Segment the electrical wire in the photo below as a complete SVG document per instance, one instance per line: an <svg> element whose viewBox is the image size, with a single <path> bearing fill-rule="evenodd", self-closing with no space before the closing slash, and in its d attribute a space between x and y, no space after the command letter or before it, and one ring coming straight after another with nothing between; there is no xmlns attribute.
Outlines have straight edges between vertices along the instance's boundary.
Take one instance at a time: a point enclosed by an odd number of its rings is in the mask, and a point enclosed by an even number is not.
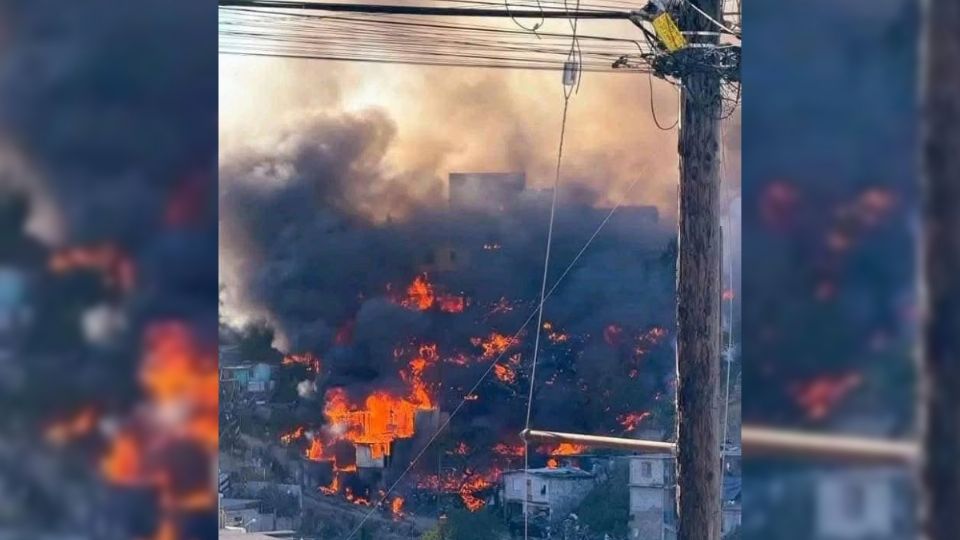
<svg viewBox="0 0 960 540"><path fill-rule="evenodd" d="M656 114L653 95L652 74L648 73L649 97L650 112L656 126L663 131L669 131L675 128L679 124L680 118L680 114L679 107L677 117L674 123L668 127L664 127L659 121Z"/></svg>
<svg viewBox="0 0 960 540"><path fill-rule="evenodd" d="M528 32L485 26L441 23L431 19L425 21L397 16L321 16L314 13L287 13L274 10L243 8L222 8L220 28L220 50L224 54L302 58L475 67L498 67L528 69L562 69L563 61L569 60L570 49L560 45L559 40L573 39L570 34L540 33L537 42L530 44ZM628 69L614 69L613 65L620 57L632 55L631 49L639 50L643 55L644 49L637 41L607 36L577 34L576 39L576 56L584 71L643 72L648 66L639 66ZM412 30L396 32L390 28ZM580 45L583 38L590 46Z"/></svg>
<svg viewBox="0 0 960 540"><path fill-rule="evenodd" d="M468 397L474 395L482 384L507 353L503 351L495 358L477 380L463 396L460 401L392 484L382 493L378 502L368 511L346 539L351 540L361 529L363 525L377 509L393 492L403 479L413 468L439 436L449 425L466 404L470 402ZM581 248L549 289L544 300L548 300L580 260L613 216L626 201L628 197L642 177L638 176L632 181L616 204L610 210ZM528 316L516 332L512 334L510 341L515 343L541 309L538 305Z"/></svg>
<svg viewBox="0 0 960 540"><path fill-rule="evenodd" d="M738 38L741 38L740 33L736 32L718 21L689 0L681 0L686 4L717 27L725 32Z"/></svg>

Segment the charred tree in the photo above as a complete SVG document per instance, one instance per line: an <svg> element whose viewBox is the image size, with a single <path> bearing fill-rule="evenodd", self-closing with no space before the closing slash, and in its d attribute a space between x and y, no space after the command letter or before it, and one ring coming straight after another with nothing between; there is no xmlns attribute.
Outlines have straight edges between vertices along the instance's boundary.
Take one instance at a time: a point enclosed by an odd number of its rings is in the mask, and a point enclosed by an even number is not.
<svg viewBox="0 0 960 540"><path fill-rule="evenodd" d="M720 248L719 206L720 170L719 155L720 135L719 122L722 108L720 75L711 69L691 69L680 77L683 84L679 141L680 168L677 331L678 409L677 461L678 467L678 540L718 540L721 527L720 484L721 480L720 399ZM702 14L684 4L679 15L678 25L682 31L701 32L716 32L717 28ZM721 4L719 0L690 0L703 12L719 21ZM718 44L718 35L691 35L691 42Z"/></svg>
<svg viewBox="0 0 960 540"><path fill-rule="evenodd" d="M960 4L954 0L927 0L924 15L923 104L922 191L924 219L921 261L922 294L924 314L920 360L920 423L923 448L920 469L920 527L925 540L944 540L957 537L960 526L960 472L956 464L960 451L960 312L960 69Z"/></svg>

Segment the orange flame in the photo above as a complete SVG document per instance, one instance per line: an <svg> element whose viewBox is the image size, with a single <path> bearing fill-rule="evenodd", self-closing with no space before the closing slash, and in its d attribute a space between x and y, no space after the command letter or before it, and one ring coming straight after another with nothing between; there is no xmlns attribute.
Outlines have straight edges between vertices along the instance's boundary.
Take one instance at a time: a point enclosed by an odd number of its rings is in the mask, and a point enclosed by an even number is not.
<svg viewBox="0 0 960 540"><path fill-rule="evenodd" d="M417 485L422 489L438 490L447 493L454 493L458 495L466 508L472 512L479 510L486 506L486 502L479 494L493 487L499 479L502 472L498 469L494 468L484 472L476 472L468 469L461 476L452 471L444 474L441 478L436 475L429 475L421 479Z"/></svg>
<svg viewBox="0 0 960 540"><path fill-rule="evenodd" d="M472 344L483 349L483 358L488 360L496 358L509 349L517 344L517 340L502 334L496 332L492 332L489 337L485 339L477 337L471 339Z"/></svg>
<svg viewBox="0 0 960 540"><path fill-rule="evenodd" d="M98 246L65 248L53 254L48 263L49 268L53 273L62 274L77 270L93 270L99 273L105 286L118 289L124 292L132 290L135 284L135 274L133 261L118 248L111 244L103 244Z"/></svg>
<svg viewBox="0 0 960 540"><path fill-rule="evenodd" d="M824 418L832 411L843 398L862 383L862 376L856 372L840 376L823 376L801 384L795 385L791 390L792 395L799 406L804 409L809 420L818 420Z"/></svg>
<svg viewBox="0 0 960 540"><path fill-rule="evenodd" d="M569 340L569 335L560 331L554 330L552 323L548 322L543 322L543 330L546 331L549 340L554 343L563 343Z"/></svg>
<svg viewBox="0 0 960 540"><path fill-rule="evenodd" d="M178 322L151 325L146 334L146 352L140 373L140 380L147 397L145 410L152 414L135 418L114 435L100 463L100 470L106 480L120 486L152 487L158 490L164 514L162 521L171 517L170 511L212 509L216 499L212 486L202 483L200 487L179 485L177 472L168 461L161 458L166 447L184 443L193 444L204 451L211 463L215 460L218 446L218 376L215 350L202 350L188 327Z"/></svg>
<svg viewBox="0 0 960 540"><path fill-rule="evenodd" d="M567 456L581 454L586 450L587 446L571 443L561 443L554 448L546 447L546 453L552 456Z"/></svg>
<svg viewBox="0 0 960 540"><path fill-rule="evenodd" d="M524 455L524 447L522 444L510 445L503 443L499 443L493 447L493 452L501 456L514 457L520 457Z"/></svg>
<svg viewBox="0 0 960 540"><path fill-rule="evenodd" d="M326 495L335 495L339 493L340 489L340 481L339 474L335 473L330 485L326 487L322 486L318 489Z"/></svg>
<svg viewBox="0 0 960 540"><path fill-rule="evenodd" d="M324 461L329 459L324 458L324 450L323 445L318 437L314 437L311 441L310 447L306 450L305 455L309 460L316 461Z"/></svg>
<svg viewBox="0 0 960 540"><path fill-rule="evenodd" d="M422 311L428 310L433 306L435 299L435 295L433 287L427 279L426 273L416 277L406 291L407 297L400 302L405 307Z"/></svg>
<svg viewBox="0 0 960 540"><path fill-rule="evenodd" d="M307 367L307 369L312 371L315 373L319 373L321 368L321 359L309 352L308 353L294 354L287 354L282 360L282 365L302 365Z"/></svg>
<svg viewBox="0 0 960 540"><path fill-rule="evenodd" d="M653 415L650 411L638 412L640 413L633 412L620 415L617 420L626 431L634 431L640 424L644 420Z"/></svg>
<svg viewBox="0 0 960 540"><path fill-rule="evenodd" d="M517 374L511 367L501 364L493 364L494 375L501 381L508 384L516 383Z"/></svg>
<svg viewBox="0 0 960 540"><path fill-rule="evenodd" d="M287 445L303 437L305 433L305 428L301 426L290 432L282 434L280 438L282 444Z"/></svg>
<svg viewBox="0 0 960 540"><path fill-rule="evenodd" d="M402 512L404 501L402 497L397 496L392 500L391 505L391 511L395 518L399 518L403 516L403 512Z"/></svg>
<svg viewBox="0 0 960 540"><path fill-rule="evenodd" d="M465 309L467 305L467 301L465 297L451 294L442 294L437 297L440 310L447 313L462 313Z"/></svg>
<svg viewBox="0 0 960 540"><path fill-rule="evenodd" d="M45 438L50 442L54 444L61 445L87 434L94 428L97 420L97 412L91 407L85 407L67 419L51 423L45 431Z"/></svg>

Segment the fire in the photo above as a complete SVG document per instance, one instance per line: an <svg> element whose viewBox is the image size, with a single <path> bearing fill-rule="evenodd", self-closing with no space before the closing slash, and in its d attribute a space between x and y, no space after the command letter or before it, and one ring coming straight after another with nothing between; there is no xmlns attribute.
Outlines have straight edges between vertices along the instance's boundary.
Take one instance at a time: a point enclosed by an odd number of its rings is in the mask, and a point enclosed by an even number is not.
<svg viewBox="0 0 960 540"><path fill-rule="evenodd" d="M522 457L524 454L524 446L521 444L509 445L505 443L499 443L493 447L493 452L501 456L510 457Z"/></svg>
<svg viewBox="0 0 960 540"><path fill-rule="evenodd" d="M314 437L311 441L310 447L306 450L305 455L309 460L316 461L325 461L330 459L324 457L324 448L322 443L318 437Z"/></svg>
<svg viewBox="0 0 960 540"><path fill-rule="evenodd" d="M462 313L468 305L468 299L462 295L442 293L437 291L435 286L429 282L426 274L421 274L407 287L405 297L400 299L398 303L409 310L425 311L435 308L447 313Z"/></svg>
<svg viewBox="0 0 960 540"><path fill-rule="evenodd" d="M402 497L397 496L392 500L390 505L391 511L394 517L399 518L403 516L403 512L402 512L404 501Z"/></svg>
<svg viewBox="0 0 960 540"><path fill-rule="evenodd" d="M131 435L121 433L113 442L107 454L101 462L101 470L106 479L112 483L124 486L135 486L140 482L141 472L141 446L138 440Z"/></svg>
<svg viewBox="0 0 960 540"><path fill-rule="evenodd" d="M517 374L511 367L501 364L493 364L494 375L501 381L508 384L512 384L516 382Z"/></svg>
<svg viewBox="0 0 960 540"><path fill-rule="evenodd" d="M486 505L486 501L481 497L481 493L491 489L498 481L501 473L499 469L494 468L487 471L479 472L468 469L462 474L458 474L454 471L445 472L443 476L429 475L421 479L416 486L422 489L437 490L447 493L453 493L457 494L467 509L472 512L478 511Z"/></svg>
<svg viewBox="0 0 960 540"><path fill-rule="evenodd" d="M465 442L461 441L453 448L452 453L458 455L464 456L469 454L471 450L469 446Z"/></svg>
<svg viewBox="0 0 960 540"><path fill-rule="evenodd" d="M351 488L347 487L345 491L345 496L346 500L354 504L368 506L370 505L369 499L364 497L353 494Z"/></svg>
<svg viewBox="0 0 960 540"><path fill-rule="evenodd" d="M282 365L286 366L293 365L302 365L307 367L307 369L315 373L319 373L321 368L321 359L309 352L307 353L285 355L282 361Z"/></svg>
<svg viewBox="0 0 960 540"><path fill-rule="evenodd" d="M551 469L555 469L559 467L559 461L554 458L549 458L547 462L546 467Z"/></svg>
<svg viewBox="0 0 960 540"><path fill-rule="evenodd" d="M96 246L88 247L72 247L61 250L52 255L48 263L49 268L53 273L62 274L78 270L93 270L99 273L105 286L118 289L126 293L132 290L135 284L135 273L133 261L118 248L109 243Z"/></svg>
<svg viewBox="0 0 960 540"><path fill-rule="evenodd" d="M483 348L482 358L488 360L493 359L503 354L509 349L517 344L517 340L496 332L492 332L489 337L485 339L477 337L471 339L471 343L475 346Z"/></svg>
<svg viewBox="0 0 960 540"><path fill-rule="evenodd" d="M827 416L843 398L862 383L862 376L856 372L840 376L829 376L819 377L805 383L794 386L791 393L799 406L805 410L808 419L818 420Z"/></svg>
<svg viewBox="0 0 960 540"><path fill-rule="evenodd" d="M294 441L299 439L303 437L305 433L305 428L301 426L290 432L281 435L280 439L282 444L288 445Z"/></svg>
<svg viewBox="0 0 960 540"><path fill-rule="evenodd" d="M45 437L50 443L61 445L70 441L88 434L94 428L97 421L97 414L94 408L90 407L85 407L67 419L50 424L45 431Z"/></svg>
<svg viewBox="0 0 960 540"><path fill-rule="evenodd" d="M409 309L414 309L422 311L428 310L433 306L435 299L435 295L433 287L427 279L426 273L416 277L406 290L407 297L401 301L401 304Z"/></svg>
<svg viewBox="0 0 960 540"><path fill-rule="evenodd" d="M201 347L187 326L177 322L153 324L146 333L145 354L140 373L140 381L146 396L142 415L134 416L113 435L99 464L99 469L106 481L119 486L153 488L158 492L162 513L156 538L176 538L178 533L174 518L178 511L211 510L216 500L214 489L205 482L196 482L186 477L164 458L169 448L190 445L203 452L212 464L216 458L218 445L218 375L215 349L206 350Z"/></svg>
<svg viewBox="0 0 960 540"><path fill-rule="evenodd" d="M467 305L467 301L465 297L457 295L447 294L442 294L437 297L437 300L440 310L447 313L462 313L465 309Z"/></svg>
<svg viewBox="0 0 960 540"><path fill-rule="evenodd" d="M554 448L546 447L546 453L552 456L566 456L582 454L586 450L586 446L572 443L561 443ZM545 449L542 448L541 451Z"/></svg>
<svg viewBox="0 0 960 540"><path fill-rule="evenodd" d="M554 343L563 343L569 340L569 335L560 331L554 330L552 323L548 322L543 322L543 329L547 334L549 340Z"/></svg>
<svg viewBox="0 0 960 540"><path fill-rule="evenodd" d="M646 419L652 416L652 413L648 411L637 413L633 412L620 415L617 419L621 426L627 431L633 431Z"/></svg>
<svg viewBox="0 0 960 540"><path fill-rule="evenodd" d="M345 392L338 388L328 391L325 415L331 424L343 431L342 439L358 444L366 445L370 447L372 457L379 458L391 454L391 444L394 440L414 437L415 421L417 411L431 409L429 403L416 402L395 396L385 391L376 391L366 398L362 407L348 402Z"/></svg>
<svg viewBox="0 0 960 540"><path fill-rule="evenodd" d="M407 370L400 373L403 380L411 386L409 400L422 409L429 409L433 407L432 400L428 386L424 379L424 373L427 368L437 362L439 356L436 344L425 344L420 347L416 356L409 362Z"/></svg>
<svg viewBox="0 0 960 540"><path fill-rule="evenodd" d="M328 495L335 495L339 493L340 489L340 481L339 474L335 473L330 485L325 487L321 486L319 489L323 494Z"/></svg>

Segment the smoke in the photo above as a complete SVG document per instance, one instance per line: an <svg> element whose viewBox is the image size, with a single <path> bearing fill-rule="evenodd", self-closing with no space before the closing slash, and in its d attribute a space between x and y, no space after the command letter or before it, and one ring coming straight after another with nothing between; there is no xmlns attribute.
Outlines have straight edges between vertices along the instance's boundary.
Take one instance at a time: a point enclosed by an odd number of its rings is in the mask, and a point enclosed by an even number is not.
<svg viewBox="0 0 960 540"><path fill-rule="evenodd" d="M63 529L103 538L149 536L156 527L156 507L143 501L123 505L98 497L76 498L77 492L103 481L99 471L77 471L77 464L98 464L112 437L76 448L78 457L35 444L43 423L90 406L118 424L136 423L128 413L135 408L151 407L137 378L145 333L159 321L178 321L208 350L215 338L216 250L215 222L216 66L215 5L183 0L150 0L133 4L96 0L79 4L41 0L6 2L0 9L4 61L0 76L0 195L4 234L0 242L2 262L28 278L26 296L33 319L19 334L13 369L22 383L0 397L9 407L0 428L6 441L34 441L24 461L49 460L70 470L55 489L46 491L39 479L25 478L18 482L35 499L24 501L16 494L3 503L24 531ZM148 460L176 478L212 465L206 450L189 440L177 457L160 452ZM70 253L58 271L51 262L62 253ZM9 466L6 455L0 461L0 484ZM185 538L204 534L198 530L179 529ZM95 522L114 531L89 530Z"/></svg>
<svg viewBox="0 0 960 540"><path fill-rule="evenodd" d="M298 119L322 112L355 112L371 109L388 110L396 136L384 159L389 170L411 173L420 188L445 188L434 180L452 171L493 170L524 170L535 188L551 185L556 164L563 99L559 73L368 65L279 59L255 59L224 57L221 68L221 156L234 155L238 148L271 144L276 135ZM564 178L585 183L597 194L597 203L609 206L621 200L631 204L655 204L667 220L676 214L676 131L659 131L652 121L647 81L636 75L586 74L570 105L563 164ZM660 122L672 123L677 111L677 91L659 80L654 81L654 104ZM411 196L434 196L430 189L417 189ZM644 178L630 194L625 191L639 175ZM262 74L268 72L271 80L264 84Z"/></svg>
<svg viewBox="0 0 960 540"><path fill-rule="evenodd" d="M274 346L285 353L311 353L323 359L324 381L298 383L299 396L310 397L328 387L344 387L356 402L377 388L403 393L406 383L398 374L420 344L438 343L442 363L459 356L478 359L444 371L440 402L454 403L472 386L492 358L480 361L481 350L473 341L496 333L511 336L526 319L539 288L551 192L531 188L499 207L451 210L440 176L397 171L389 161L398 142L397 125L381 110L318 114L299 119L273 136L220 156L220 244L223 314L228 323L239 328L254 322L266 322L275 332ZM611 424L601 402L646 408L657 393L669 396L669 384L661 374L670 372L672 356L667 345L648 344L654 352L642 363L651 375L638 382L628 366L636 355L633 332L653 327L673 328L673 261L671 225L656 221L654 208L624 207L614 216L548 303L548 319L576 337L553 348L545 372L571 381L546 387L538 403L551 413L543 418L550 427L576 429ZM608 213L601 194L588 183L569 181L563 185L555 232L550 280L556 281ZM487 425L494 437L513 431L519 386L495 383L471 415L471 425ZM425 269L438 294L463 295L470 304L461 315L422 311L401 304L409 283ZM520 381L524 380L533 330L529 328L518 345ZM602 337L605 326L624 324L624 342L606 345ZM619 393L585 404L583 386ZM491 307L503 297L510 303L510 312L490 316ZM322 403L303 413L315 425L322 417ZM444 252L457 252L451 268L442 271ZM620 395L629 387L643 389L639 396ZM349 327L349 340L338 337Z"/></svg>

